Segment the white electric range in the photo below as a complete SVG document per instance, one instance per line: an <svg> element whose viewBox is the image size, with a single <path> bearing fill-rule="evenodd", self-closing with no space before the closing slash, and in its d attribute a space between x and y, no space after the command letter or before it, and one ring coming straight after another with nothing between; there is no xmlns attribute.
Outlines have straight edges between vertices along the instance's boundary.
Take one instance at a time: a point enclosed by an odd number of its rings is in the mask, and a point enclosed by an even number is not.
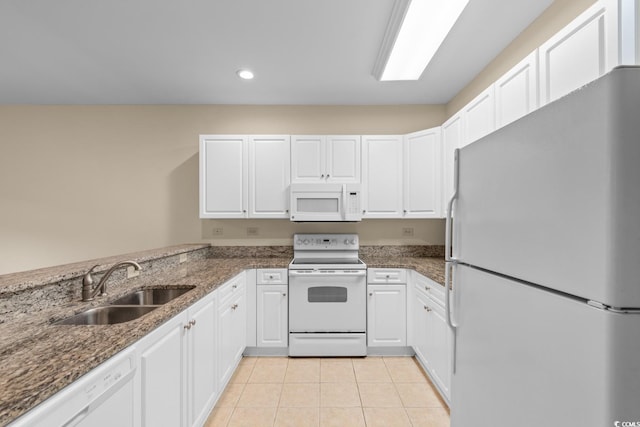
<svg viewBox="0 0 640 427"><path fill-rule="evenodd" d="M295 234L294 239L294 258L289 267L289 356L366 356L366 264L358 258L359 242L357 234Z"/></svg>

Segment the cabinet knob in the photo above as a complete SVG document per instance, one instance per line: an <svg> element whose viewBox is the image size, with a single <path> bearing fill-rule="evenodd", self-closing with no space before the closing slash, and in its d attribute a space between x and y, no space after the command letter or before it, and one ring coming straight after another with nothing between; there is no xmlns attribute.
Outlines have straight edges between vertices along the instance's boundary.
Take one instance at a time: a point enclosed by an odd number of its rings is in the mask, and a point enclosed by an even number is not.
<svg viewBox="0 0 640 427"><path fill-rule="evenodd" d="M286 209L286 213L289 213L289 209Z"/></svg>
<svg viewBox="0 0 640 427"><path fill-rule="evenodd" d="M407 211L408 210L403 210L403 214L404 212L406 215Z"/></svg>
<svg viewBox="0 0 640 427"><path fill-rule="evenodd" d="M238 306L238 304L233 304L231 307L231 309L235 310Z"/></svg>
<svg viewBox="0 0 640 427"><path fill-rule="evenodd" d="M363 210L362 213L365 214L366 212L366 210Z"/></svg>
<svg viewBox="0 0 640 427"><path fill-rule="evenodd" d="M237 285L235 284L231 286L233 287L232 288L236 289L237 287Z"/></svg>
<svg viewBox="0 0 640 427"><path fill-rule="evenodd" d="M373 296L373 293L369 293L369 296Z"/></svg>
<svg viewBox="0 0 640 427"><path fill-rule="evenodd" d="M330 174L327 174L326 176L327 180L330 176Z"/></svg>
<svg viewBox="0 0 640 427"><path fill-rule="evenodd" d="M269 279L273 279L273 275L269 275Z"/></svg>
<svg viewBox="0 0 640 427"><path fill-rule="evenodd" d="M244 210L241 212L245 213L248 211Z"/></svg>
<svg viewBox="0 0 640 427"><path fill-rule="evenodd" d="M425 286L425 290L428 291L431 289L429 286Z"/></svg>
<svg viewBox="0 0 640 427"><path fill-rule="evenodd" d="M428 312L432 311L433 310L429 307L425 305L424 304L424 309Z"/></svg>
<svg viewBox="0 0 640 427"><path fill-rule="evenodd" d="M389 279L390 277L389 273L388 275L387 273L386 278Z"/></svg>
<svg viewBox="0 0 640 427"><path fill-rule="evenodd" d="M324 174L321 174L321 178L324 178Z"/></svg>
<svg viewBox="0 0 640 427"><path fill-rule="evenodd" d="M182 327L186 330L192 329L191 328L192 325L189 323L183 326L185 327Z"/></svg>
<svg viewBox="0 0 640 427"><path fill-rule="evenodd" d="M194 319L189 322L189 323L191 326L195 326L196 322L196 320Z"/></svg>
<svg viewBox="0 0 640 427"><path fill-rule="evenodd" d="M286 293L282 293L283 297L284 296L288 295Z"/></svg>

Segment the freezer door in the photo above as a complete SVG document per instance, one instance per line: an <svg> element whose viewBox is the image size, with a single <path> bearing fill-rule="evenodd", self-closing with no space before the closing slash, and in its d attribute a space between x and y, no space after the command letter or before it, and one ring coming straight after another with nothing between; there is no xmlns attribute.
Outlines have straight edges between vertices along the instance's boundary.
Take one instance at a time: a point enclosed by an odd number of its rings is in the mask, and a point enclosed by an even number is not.
<svg viewBox="0 0 640 427"><path fill-rule="evenodd" d="M453 317L458 326L456 333L455 370L452 380L451 427L518 427L614 426L615 421L640 421L640 387L640 315L617 314L592 307L583 302L468 267L458 265L454 270Z"/></svg>
<svg viewBox="0 0 640 427"><path fill-rule="evenodd" d="M640 307L640 67L628 67L614 70L593 83L554 102L460 150L459 155L459 195L453 210L453 247L455 256L466 263L615 307Z"/></svg>

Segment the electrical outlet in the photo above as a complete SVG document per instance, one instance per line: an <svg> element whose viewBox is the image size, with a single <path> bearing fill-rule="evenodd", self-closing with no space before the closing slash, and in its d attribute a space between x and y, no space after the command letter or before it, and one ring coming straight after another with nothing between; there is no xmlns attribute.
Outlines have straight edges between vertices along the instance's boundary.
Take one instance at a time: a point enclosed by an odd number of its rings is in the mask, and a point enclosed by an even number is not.
<svg viewBox="0 0 640 427"><path fill-rule="evenodd" d="M140 273L138 269L137 271L133 266L128 266L127 269L127 278L130 278L139 276Z"/></svg>
<svg viewBox="0 0 640 427"><path fill-rule="evenodd" d="M410 227L404 227L406 228L402 228L402 236L405 237L410 237L414 236L414 228Z"/></svg>
<svg viewBox="0 0 640 427"><path fill-rule="evenodd" d="M212 233L215 236L219 236L223 235L223 228L221 227L213 228Z"/></svg>
<svg viewBox="0 0 640 427"><path fill-rule="evenodd" d="M246 232L247 236L258 236L259 234L259 228L257 227L247 227Z"/></svg>
<svg viewBox="0 0 640 427"><path fill-rule="evenodd" d="M187 261L187 254L185 253L181 254L180 253L179 259L179 263L183 263Z"/></svg>

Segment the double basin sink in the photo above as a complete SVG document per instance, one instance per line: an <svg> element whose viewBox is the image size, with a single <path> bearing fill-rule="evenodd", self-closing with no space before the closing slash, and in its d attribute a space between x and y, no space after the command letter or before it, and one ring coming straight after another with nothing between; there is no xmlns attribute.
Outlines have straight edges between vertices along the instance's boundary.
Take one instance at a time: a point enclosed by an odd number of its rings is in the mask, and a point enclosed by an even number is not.
<svg viewBox="0 0 640 427"><path fill-rule="evenodd" d="M128 294L114 301L108 305L92 308L75 315L53 323L55 325L105 325L122 323L137 319L161 306L186 293L195 287L168 288L148 288L139 290Z"/></svg>

